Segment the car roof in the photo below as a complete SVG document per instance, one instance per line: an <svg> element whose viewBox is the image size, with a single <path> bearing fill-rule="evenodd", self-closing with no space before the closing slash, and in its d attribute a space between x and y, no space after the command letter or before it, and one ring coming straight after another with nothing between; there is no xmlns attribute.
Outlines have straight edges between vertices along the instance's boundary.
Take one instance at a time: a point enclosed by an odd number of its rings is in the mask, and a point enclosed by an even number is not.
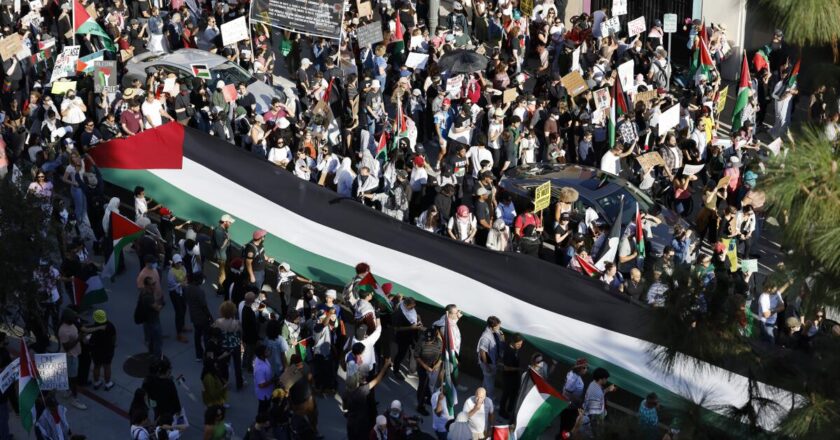
<svg viewBox="0 0 840 440"><path fill-rule="evenodd" d="M597 168L573 164L536 164L529 166L521 166L508 171L505 176L505 180L509 180L508 185L512 185L527 194L530 189L548 180L552 181L552 199L557 197L561 187L566 186L574 187L582 197L591 200L596 200L613 193L623 187L635 197L652 206L653 202L646 195L625 179L605 172Z"/></svg>
<svg viewBox="0 0 840 440"><path fill-rule="evenodd" d="M227 61L224 57L201 50L188 48L186 49L180 49L174 52L165 54L154 54L146 57L138 58L138 63L154 63L158 64L163 63L183 66L187 67L193 64L203 64L210 68L212 68Z"/></svg>

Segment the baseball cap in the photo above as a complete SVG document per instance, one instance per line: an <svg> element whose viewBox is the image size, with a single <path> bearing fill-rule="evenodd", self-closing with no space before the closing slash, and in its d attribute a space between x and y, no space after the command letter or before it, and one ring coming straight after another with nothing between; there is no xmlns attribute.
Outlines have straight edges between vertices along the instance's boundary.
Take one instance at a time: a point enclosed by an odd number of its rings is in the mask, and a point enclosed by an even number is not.
<svg viewBox="0 0 840 440"><path fill-rule="evenodd" d="M451 105L451 101L450 98L444 98L442 102L442 105Z"/></svg>
<svg viewBox="0 0 840 440"><path fill-rule="evenodd" d="M93 312L93 319L96 324L103 324L108 321L107 320L107 316L105 311L100 309L99 309Z"/></svg>
<svg viewBox="0 0 840 440"><path fill-rule="evenodd" d="M491 192L486 189L487 188L481 187L477 190L476 195L479 196L483 196L491 194L489 193Z"/></svg>
<svg viewBox="0 0 840 440"><path fill-rule="evenodd" d="M253 233L253 239L255 240L263 238L266 234L267 236L267 231L263 230L264 229L259 229Z"/></svg>
<svg viewBox="0 0 840 440"><path fill-rule="evenodd" d="M174 254L172 258L172 262L173 264L182 263L182 258L180 254Z"/></svg>

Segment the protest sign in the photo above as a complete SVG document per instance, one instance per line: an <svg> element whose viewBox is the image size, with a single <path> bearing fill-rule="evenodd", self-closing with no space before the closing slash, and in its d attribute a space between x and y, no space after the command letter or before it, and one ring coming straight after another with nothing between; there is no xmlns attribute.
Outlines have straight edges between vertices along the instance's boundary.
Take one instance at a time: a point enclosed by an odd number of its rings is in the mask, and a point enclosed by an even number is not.
<svg viewBox="0 0 840 440"><path fill-rule="evenodd" d="M588 90L588 86L579 72L573 71L566 75L561 78L561 84L573 98Z"/></svg>
<svg viewBox="0 0 840 440"><path fill-rule="evenodd" d="M62 95L71 90L76 90L77 82L75 81L67 81L61 80L63 81L57 81L52 84L51 93L54 95Z"/></svg>
<svg viewBox="0 0 840 440"><path fill-rule="evenodd" d="M19 50L15 55L15 59L16 58L19 60L24 60L30 57L32 54L30 47L30 46L23 44L21 46L20 52Z"/></svg>
<svg viewBox="0 0 840 440"><path fill-rule="evenodd" d="M758 273L758 259L742 259L740 262L740 267L743 273Z"/></svg>
<svg viewBox="0 0 840 440"><path fill-rule="evenodd" d="M114 93L117 89L117 75L118 73L116 61L94 61L94 93L100 93L104 92L109 93Z"/></svg>
<svg viewBox="0 0 840 440"><path fill-rule="evenodd" d="M206 65L202 64L191 64L191 69L194 76L200 78L211 80L212 76L210 71Z"/></svg>
<svg viewBox="0 0 840 440"><path fill-rule="evenodd" d="M722 113L722 112L725 107L726 102L728 93L728 85L719 91L719 95L715 107L715 112L718 114Z"/></svg>
<svg viewBox="0 0 840 440"><path fill-rule="evenodd" d="M621 26L620 21L618 17L612 17L611 19L605 20L601 23L601 30L602 36L609 36L611 32L618 33L621 31Z"/></svg>
<svg viewBox="0 0 840 440"><path fill-rule="evenodd" d="M65 390L69 389L68 368L66 353L53 353L51 354L35 354L35 360L40 378L41 380L39 384L41 390Z"/></svg>
<svg viewBox="0 0 840 440"><path fill-rule="evenodd" d="M663 159L659 153L654 151L636 157L636 159L640 165L642 169L644 174L646 174L652 169L656 166L663 165L666 165Z"/></svg>
<svg viewBox="0 0 840 440"><path fill-rule="evenodd" d="M226 102L230 103L235 102L238 96L235 84L226 84L222 90L223 96Z"/></svg>
<svg viewBox="0 0 840 440"><path fill-rule="evenodd" d="M340 40L342 29L342 21L344 14L345 0L321 0L314 2L295 0L251 0L250 15L252 21L262 23L277 28L309 35Z"/></svg>
<svg viewBox="0 0 840 440"><path fill-rule="evenodd" d="M701 171L705 166L704 164L694 165L690 164L686 164L683 169L682 174L685 175L694 175Z"/></svg>
<svg viewBox="0 0 840 440"><path fill-rule="evenodd" d="M452 99L458 99L461 97L461 93L464 77L463 75L456 75L458 76L451 77L447 79L446 86L447 95Z"/></svg>
<svg viewBox="0 0 840 440"><path fill-rule="evenodd" d="M59 79L75 75L76 71L75 69L77 59L78 61L80 50L80 46L65 46L61 54L57 58L54 65L50 80L50 83L54 82Z"/></svg>
<svg viewBox="0 0 840 440"><path fill-rule="evenodd" d="M4 38L0 39L0 57L3 61L7 61L11 59L21 50L22 46L22 39L20 35L15 33Z"/></svg>
<svg viewBox="0 0 840 440"><path fill-rule="evenodd" d="M409 50L411 51L416 49L420 49L422 50L423 45L425 41L424 37L421 35L417 35L419 36L412 36L410 39L409 46Z"/></svg>
<svg viewBox="0 0 840 440"><path fill-rule="evenodd" d="M646 26L645 17L641 16L627 23L628 29L628 34L631 38L642 33L646 31L647 27Z"/></svg>
<svg viewBox="0 0 840 440"><path fill-rule="evenodd" d="M594 91L594 98L596 106L596 109L600 110L609 108L610 106L611 99L608 87L606 87Z"/></svg>
<svg viewBox="0 0 840 440"><path fill-rule="evenodd" d="M523 15L527 17L531 17L534 7L534 0L520 0L519 4L519 8Z"/></svg>
<svg viewBox="0 0 840 440"><path fill-rule="evenodd" d="M625 122L619 125L619 130L622 142L625 144L633 144L638 138L635 123Z"/></svg>
<svg viewBox="0 0 840 440"><path fill-rule="evenodd" d="M618 71L618 76L621 82L622 89L626 92L634 90L634 70L635 62L631 59L618 66L617 73Z"/></svg>
<svg viewBox="0 0 840 440"><path fill-rule="evenodd" d="M783 143L781 138L777 138L769 144L768 143L765 147L773 153L773 156L776 156L780 154L782 145Z"/></svg>
<svg viewBox="0 0 840 440"><path fill-rule="evenodd" d="M169 78L165 78L164 83L163 92L169 94L173 96L179 93L179 88L176 82L178 78L173 77Z"/></svg>
<svg viewBox="0 0 840 440"><path fill-rule="evenodd" d="M727 175L723 175L718 181L716 185L716 190L723 188L725 188L729 185L731 178L731 176Z"/></svg>
<svg viewBox="0 0 840 440"><path fill-rule="evenodd" d="M551 181L549 180L540 185L535 189L534 201L534 212L539 212L549 207L551 200Z"/></svg>
<svg viewBox="0 0 840 440"><path fill-rule="evenodd" d="M369 1L365 1L361 2L357 1L357 5L358 15L360 17L367 17L371 15L372 13L372 9L371 4Z"/></svg>
<svg viewBox="0 0 840 440"><path fill-rule="evenodd" d="M8 388L18 380L19 376L19 359L14 359L0 374L0 393L4 393Z"/></svg>
<svg viewBox="0 0 840 440"><path fill-rule="evenodd" d="M516 88L508 88L510 89L506 89L503 93L503 104L507 104L507 103L515 101L518 96L518 92L517 92Z"/></svg>
<svg viewBox="0 0 840 440"><path fill-rule="evenodd" d="M571 70L574 71L580 72L582 75L583 71L583 70L580 64L581 47L577 47L572 53L572 65Z"/></svg>
<svg viewBox="0 0 840 440"><path fill-rule="evenodd" d="M408 56L405 63L406 67L414 69L421 70L425 69L427 63L429 58L428 54L423 54L414 52L410 52Z"/></svg>
<svg viewBox="0 0 840 440"><path fill-rule="evenodd" d="M658 97L658 93L655 89L650 91L639 92L634 95L634 102L649 102L654 100Z"/></svg>
<svg viewBox="0 0 840 440"><path fill-rule="evenodd" d="M381 22L377 21L360 27L356 30L356 35L359 47L367 47L383 41L383 36Z"/></svg>
<svg viewBox="0 0 840 440"><path fill-rule="evenodd" d="M246 18L243 16L233 20L222 24L220 28L221 30L223 46L227 46L243 40L248 40L248 26L246 22Z"/></svg>
<svg viewBox="0 0 840 440"><path fill-rule="evenodd" d="M664 134L673 128L679 125L680 110L680 106L681 105L677 104L662 112L659 119L659 127L658 131L660 134Z"/></svg>
<svg viewBox="0 0 840 440"><path fill-rule="evenodd" d="M677 31L677 22L678 18L677 14L664 14L663 25L663 31L666 33L673 33Z"/></svg>
<svg viewBox="0 0 840 440"><path fill-rule="evenodd" d="M613 0L612 7L611 11L613 16L619 16L627 14L627 0Z"/></svg>

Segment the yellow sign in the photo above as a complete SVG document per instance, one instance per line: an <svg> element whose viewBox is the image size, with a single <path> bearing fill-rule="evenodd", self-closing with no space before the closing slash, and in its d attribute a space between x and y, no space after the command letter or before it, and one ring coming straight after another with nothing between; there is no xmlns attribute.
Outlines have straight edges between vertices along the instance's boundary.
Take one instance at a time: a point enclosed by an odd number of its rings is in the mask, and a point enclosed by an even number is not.
<svg viewBox="0 0 840 440"><path fill-rule="evenodd" d="M724 110L727 99L728 91L728 85L725 88L719 91L719 95L716 104L716 113L721 114Z"/></svg>
<svg viewBox="0 0 840 440"><path fill-rule="evenodd" d="M549 207L551 199L551 182L547 181L536 188L535 192L534 201L534 211L539 212Z"/></svg>

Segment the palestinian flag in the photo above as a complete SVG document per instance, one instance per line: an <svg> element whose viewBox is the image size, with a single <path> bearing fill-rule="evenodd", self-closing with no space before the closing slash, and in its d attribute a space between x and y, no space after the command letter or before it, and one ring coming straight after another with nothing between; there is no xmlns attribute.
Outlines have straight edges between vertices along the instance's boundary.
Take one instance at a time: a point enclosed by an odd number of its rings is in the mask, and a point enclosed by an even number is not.
<svg viewBox="0 0 840 440"><path fill-rule="evenodd" d="M176 122L170 122L152 130L147 130L127 138L113 140L99 144L88 152L100 168L110 168L134 170L145 169L181 169L183 161L183 148L184 134L183 127Z"/></svg>
<svg viewBox="0 0 840 440"><path fill-rule="evenodd" d="M622 227L621 226L621 220L623 216L623 198L622 198L618 213L611 228L610 234L606 242L601 249L595 263L595 267L600 271L604 271L605 263L608 262L615 262L619 245L620 244Z"/></svg>
<svg viewBox="0 0 840 440"><path fill-rule="evenodd" d="M38 371L34 359L29 351L23 338L21 341L18 391L19 393L19 412L22 425L27 432L30 432L36 419L36 402L40 392Z"/></svg>
<svg viewBox="0 0 840 440"><path fill-rule="evenodd" d="M398 148L399 140L402 138L407 136L408 129L407 118L403 110L401 100L398 100L397 105L397 114L394 123L394 133L392 145L392 149Z"/></svg>
<svg viewBox="0 0 840 440"><path fill-rule="evenodd" d="M636 223L635 237L637 244L637 249L639 258L644 258L646 254L644 233L643 222L643 218L637 201L636 206L635 225Z"/></svg>
<svg viewBox="0 0 840 440"><path fill-rule="evenodd" d="M583 258L582 259L579 255L575 255L574 259L575 258L578 264L586 275L592 277L598 276L601 272L593 265Z"/></svg>
<svg viewBox="0 0 840 440"><path fill-rule="evenodd" d="M742 126L743 112L749 101L749 96L751 80L746 54L745 55L742 62L741 74L739 84L737 98L733 112L732 127L733 132L737 131Z"/></svg>
<svg viewBox="0 0 840 440"><path fill-rule="evenodd" d="M753 66L756 72L760 72L761 70L770 68L769 61L769 55L772 50L771 46L765 45L764 47L758 50L755 54L753 58Z"/></svg>
<svg viewBox="0 0 840 440"><path fill-rule="evenodd" d="M105 60L104 56L105 50L102 50L79 58L76 63L76 71L82 73L88 73L94 71L95 61L103 61Z"/></svg>
<svg viewBox="0 0 840 440"><path fill-rule="evenodd" d="M693 53L690 69L691 77L692 79L699 73L703 75L707 78L709 78L709 74L714 68L714 63L711 57L706 41L702 38L698 38L697 44Z"/></svg>
<svg viewBox="0 0 840 440"><path fill-rule="evenodd" d="M492 440L512 440L513 438L511 435L511 425L497 425L492 427Z"/></svg>
<svg viewBox="0 0 840 440"><path fill-rule="evenodd" d="M358 283L358 292L374 292L374 300L387 310L392 311L392 307L390 301L373 276L369 271L366 276Z"/></svg>
<svg viewBox="0 0 840 440"><path fill-rule="evenodd" d="M534 370L530 368L529 373L533 385L524 398L517 412L515 439L520 440L537 440L569 404L560 393L552 387Z"/></svg>
<svg viewBox="0 0 840 440"><path fill-rule="evenodd" d="M73 278L73 295L72 299L75 306L87 306L107 302L108 298L101 279L99 275L93 275L86 279L75 276Z"/></svg>
<svg viewBox="0 0 840 440"><path fill-rule="evenodd" d="M113 251L102 271L102 276L106 277L110 277L114 275L124 248L134 241L141 237L143 233L143 229L125 217L116 212L111 212L111 217L110 221L113 241Z"/></svg>
<svg viewBox="0 0 840 440"><path fill-rule="evenodd" d="M789 74L786 83L786 89L792 89L797 86L798 78L800 67L801 58L797 60L797 61L793 68Z"/></svg>
<svg viewBox="0 0 840 440"><path fill-rule="evenodd" d="M402 60L405 50L405 46L404 35L403 27L401 23L399 11L398 10L396 14L395 27L395 31L393 39L394 45L393 54L400 58L397 59Z"/></svg>
<svg viewBox="0 0 840 440"><path fill-rule="evenodd" d="M453 380L457 379L459 371L458 368L458 354L455 350L454 343L454 338L452 334L450 321L448 317L444 315L443 319L444 323L443 332L443 377L444 391L448 407L447 409L450 416L455 417L455 407L458 403L456 387Z"/></svg>
<svg viewBox="0 0 840 440"><path fill-rule="evenodd" d="M309 339L307 339L309 338L298 341L295 348L295 352L300 355L302 361L305 361L307 358L307 354L308 350L307 350Z"/></svg>
<svg viewBox="0 0 840 440"><path fill-rule="evenodd" d="M73 0L73 14L74 30L76 34L89 35L91 34L100 37L105 47L112 52L116 52L116 47L110 37L98 23L92 19L79 0Z"/></svg>
<svg viewBox="0 0 840 440"><path fill-rule="evenodd" d="M380 159L383 161L387 161L387 150L388 152L387 143L387 133L384 129L380 136L379 142L378 142L375 154L375 158Z"/></svg>
<svg viewBox="0 0 840 440"><path fill-rule="evenodd" d="M629 109L626 98L621 85L621 82L617 77L612 88L611 105L608 125L609 143L610 149L616 145L618 119L622 116L629 113Z"/></svg>

